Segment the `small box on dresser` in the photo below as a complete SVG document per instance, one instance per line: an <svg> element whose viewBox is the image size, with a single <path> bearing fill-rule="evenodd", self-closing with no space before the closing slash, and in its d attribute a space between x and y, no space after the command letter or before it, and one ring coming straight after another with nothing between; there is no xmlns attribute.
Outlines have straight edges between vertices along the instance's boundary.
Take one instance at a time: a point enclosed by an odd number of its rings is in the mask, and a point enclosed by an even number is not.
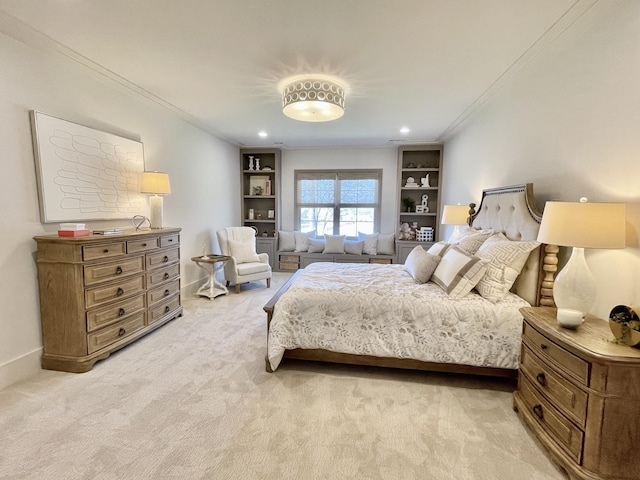
<svg viewBox="0 0 640 480"><path fill-rule="evenodd" d="M36 236L38 276L43 344L42 368L80 373L90 370L96 361L106 358L114 351L125 346L167 322L183 314L180 298L180 228L166 228L143 231L132 231L110 236L92 235L85 237L59 237L55 235Z"/></svg>
<svg viewBox="0 0 640 480"><path fill-rule="evenodd" d="M521 309L524 318L522 350L517 390L514 394L514 408L555 460L567 473L571 479L640 480L640 456L637 449L640 436L640 350L614 343L608 324L602 320L591 316L576 330L562 328L557 324L555 308L547 307L530 307Z"/></svg>

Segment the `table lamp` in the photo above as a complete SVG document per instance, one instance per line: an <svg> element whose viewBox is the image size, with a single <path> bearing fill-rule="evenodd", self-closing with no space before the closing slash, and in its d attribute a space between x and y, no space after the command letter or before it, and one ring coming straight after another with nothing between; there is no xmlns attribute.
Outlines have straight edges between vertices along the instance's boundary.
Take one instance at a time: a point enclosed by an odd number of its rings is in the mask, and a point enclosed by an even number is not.
<svg viewBox="0 0 640 480"><path fill-rule="evenodd" d="M556 277L553 290L553 297L557 307L557 318L559 325L576 328L593 305L596 293L596 282L586 263L584 253L585 248L611 249L625 247L625 203L589 203L584 197L578 202L546 202L537 240L543 243L560 246L572 247L572 252L568 262Z"/></svg>
<svg viewBox="0 0 640 480"><path fill-rule="evenodd" d="M141 176L140 187L140 192L151 194L149 201L150 213L150 228L155 229L162 228L163 218L163 199L162 195L166 195L171 193L169 178L168 174L160 172L143 172Z"/></svg>
<svg viewBox="0 0 640 480"><path fill-rule="evenodd" d="M450 243L454 241L460 234L459 225L466 225L469 214L469 207L465 205L444 205L441 222L444 225L454 225L454 229L448 241Z"/></svg>

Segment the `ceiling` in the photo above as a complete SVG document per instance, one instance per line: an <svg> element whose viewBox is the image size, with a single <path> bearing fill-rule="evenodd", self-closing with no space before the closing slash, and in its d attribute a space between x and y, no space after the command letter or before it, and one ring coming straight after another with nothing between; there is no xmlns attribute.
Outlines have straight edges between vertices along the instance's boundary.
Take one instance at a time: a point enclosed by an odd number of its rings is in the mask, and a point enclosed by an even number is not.
<svg viewBox="0 0 640 480"><path fill-rule="evenodd" d="M173 0L0 0L0 30L26 43L66 55L131 90L164 105L194 125L240 146L279 146L283 148L314 148L330 146L387 146L399 143L443 142L527 62L582 15L596 0ZM278 83L285 77L303 73L322 73L340 77L347 85L345 115L334 122L312 123L295 121L282 114ZM410 132L402 135L399 128L408 127ZM263 139L257 135L262 130L269 135Z"/></svg>

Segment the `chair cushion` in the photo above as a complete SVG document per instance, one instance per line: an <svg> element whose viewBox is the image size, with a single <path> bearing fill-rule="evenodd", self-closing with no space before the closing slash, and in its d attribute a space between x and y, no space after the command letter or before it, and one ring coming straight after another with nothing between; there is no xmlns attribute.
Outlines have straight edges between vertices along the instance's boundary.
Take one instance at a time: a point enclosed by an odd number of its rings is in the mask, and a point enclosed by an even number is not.
<svg viewBox="0 0 640 480"><path fill-rule="evenodd" d="M259 262L260 260L256 252L255 243L255 239L251 239L251 241L242 241L229 239L228 243L231 256L235 258L237 264L252 262Z"/></svg>
<svg viewBox="0 0 640 480"><path fill-rule="evenodd" d="M237 265L237 271L239 276L243 276L250 275L263 272L267 272L270 270L270 266L268 264L260 262L252 262L250 263L243 263Z"/></svg>

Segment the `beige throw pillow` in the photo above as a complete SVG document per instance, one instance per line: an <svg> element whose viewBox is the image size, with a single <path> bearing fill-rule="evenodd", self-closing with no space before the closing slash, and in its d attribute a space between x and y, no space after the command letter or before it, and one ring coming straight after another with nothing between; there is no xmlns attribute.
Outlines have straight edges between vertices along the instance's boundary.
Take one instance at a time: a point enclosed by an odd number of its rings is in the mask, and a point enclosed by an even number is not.
<svg viewBox="0 0 640 480"><path fill-rule="evenodd" d="M252 238L250 241L242 241L229 239L228 242L231 256L235 258L237 264L244 263L259 262L260 260L255 248L255 242Z"/></svg>
<svg viewBox="0 0 640 480"><path fill-rule="evenodd" d="M418 245L410 252L405 261L404 266L405 270L414 278L415 282L420 284L428 282L431 278L440 260L439 256L428 253L422 247Z"/></svg>

